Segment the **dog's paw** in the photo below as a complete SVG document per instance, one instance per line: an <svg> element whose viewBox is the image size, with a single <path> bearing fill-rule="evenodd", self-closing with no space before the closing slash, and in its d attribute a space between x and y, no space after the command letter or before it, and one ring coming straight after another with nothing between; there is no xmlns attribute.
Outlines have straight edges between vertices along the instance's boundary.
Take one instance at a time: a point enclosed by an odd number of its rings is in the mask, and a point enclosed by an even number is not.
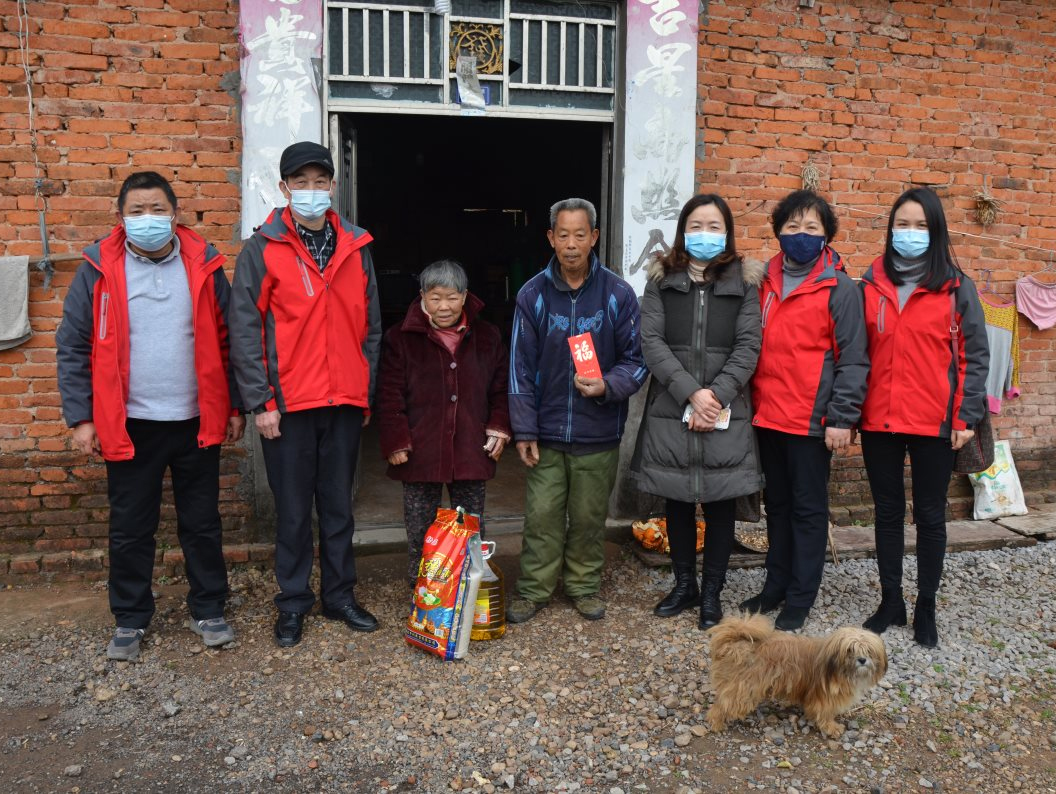
<svg viewBox="0 0 1056 794"><path fill-rule="evenodd" d="M726 727L725 719L719 715L713 706L707 713L705 718L711 732L716 733L724 731Z"/></svg>
<svg viewBox="0 0 1056 794"><path fill-rule="evenodd" d="M827 738L834 739L838 739L845 731L845 726L835 721L818 722L818 728Z"/></svg>

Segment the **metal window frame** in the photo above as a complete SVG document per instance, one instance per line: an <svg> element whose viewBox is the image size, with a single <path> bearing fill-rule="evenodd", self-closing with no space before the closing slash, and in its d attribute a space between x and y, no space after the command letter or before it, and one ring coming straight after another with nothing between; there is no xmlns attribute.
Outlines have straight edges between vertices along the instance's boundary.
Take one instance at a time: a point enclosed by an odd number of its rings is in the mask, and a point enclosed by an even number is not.
<svg viewBox="0 0 1056 794"><path fill-rule="evenodd" d="M502 19L489 19L459 15L441 14L444 49L442 60L443 77L429 76L429 15L433 14L429 7L388 4L367 4L353 0L324 0L323 14L322 99L324 119L333 113L384 113L454 116L464 115L461 106L452 102L450 86L455 76L447 66L451 22L502 24L506 42L514 22L522 23L522 58L526 48L526 34L530 21L541 21L543 28L541 77L546 78L546 25L560 24L563 35L570 23L581 29L580 42L586 28L592 26L602 34L605 28L612 29L613 43L612 61L613 85L609 88L602 86L567 86L541 83L511 82L509 73L510 49L504 45L504 67L502 76L477 75L482 82L493 82L502 84L502 104L488 106L484 115L505 118L538 118L542 112L550 119L615 123L620 113L618 98L621 83L623 12L622 3L614 3L615 12L612 20L590 20L578 17L511 12L511 0L503 0ZM409 67L409 24L404 25L404 76L348 75L348 17L356 10L363 15L366 33L364 44L364 71L369 71L369 32L366 20L371 12L383 13L384 71L389 72L388 43L388 22L392 14L402 14L407 21L412 13L425 16L424 67L426 77L406 77ZM330 95L330 82L374 83L381 82L397 85L431 85L440 87L442 102L403 100L374 100L363 98L335 98ZM510 105L510 90L562 91L613 95L612 109L559 108L525 105ZM342 57L344 74L330 74L330 11L340 9L346 50ZM599 40L597 55L596 84L601 82L603 55L603 40ZM583 84L584 53L580 45L578 79ZM326 140L330 134L329 123L324 123L323 135ZM560 80L565 77L565 62L562 58ZM522 71L527 76L526 62Z"/></svg>

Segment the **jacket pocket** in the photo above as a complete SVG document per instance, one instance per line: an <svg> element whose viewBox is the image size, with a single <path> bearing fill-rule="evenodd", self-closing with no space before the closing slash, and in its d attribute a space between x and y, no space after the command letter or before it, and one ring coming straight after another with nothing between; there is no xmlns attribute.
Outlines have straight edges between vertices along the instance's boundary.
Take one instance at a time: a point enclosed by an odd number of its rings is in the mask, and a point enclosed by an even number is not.
<svg viewBox="0 0 1056 794"><path fill-rule="evenodd" d="M887 299L884 295L879 297L877 316L877 334L884 334L886 327L886 309Z"/></svg>
<svg viewBox="0 0 1056 794"><path fill-rule="evenodd" d="M107 333L107 324L110 293L103 292L100 297L100 310L98 330L98 340L105 340Z"/></svg>
<svg viewBox="0 0 1056 794"><path fill-rule="evenodd" d="M312 297L314 296L314 288L313 288L307 266L303 259L298 256L297 261L301 274L302 280L305 290L307 296Z"/></svg>

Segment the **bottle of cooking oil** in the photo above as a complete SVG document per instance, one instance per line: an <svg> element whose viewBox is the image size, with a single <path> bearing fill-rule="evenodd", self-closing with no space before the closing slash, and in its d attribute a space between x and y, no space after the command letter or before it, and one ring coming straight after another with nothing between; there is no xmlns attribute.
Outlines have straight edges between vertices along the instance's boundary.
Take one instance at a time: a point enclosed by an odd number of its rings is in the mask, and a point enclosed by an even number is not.
<svg viewBox="0 0 1056 794"><path fill-rule="evenodd" d="M475 608L473 625L470 636L472 640L490 640L502 637L506 629L505 614L505 601L504 578L501 570L492 559L495 553L496 545L494 541L482 541L482 549L486 567L478 590Z"/></svg>

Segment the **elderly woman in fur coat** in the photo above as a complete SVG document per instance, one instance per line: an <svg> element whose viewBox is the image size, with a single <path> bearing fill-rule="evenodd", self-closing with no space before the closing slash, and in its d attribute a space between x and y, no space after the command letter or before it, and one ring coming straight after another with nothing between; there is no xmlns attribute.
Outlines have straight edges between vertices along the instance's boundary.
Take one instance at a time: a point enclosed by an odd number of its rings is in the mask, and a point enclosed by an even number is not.
<svg viewBox="0 0 1056 794"><path fill-rule="evenodd" d="M655 606L654 614L666 618L700 603L699 628L707 629L722 620L720 597L733 544L737 497L756 494L763 485L753 428L749 381L755 369L761 345L759 287L764 271L762 264L745 262L735 251L733 218L727 203L716 194L694 196L682 209L672 249L652 262L641 308L643 354L652 376L631 468L642 491L666 498L667 525L675 584L671 592ZM700 503L706 524L701 585L697 587L695 554L696 542L695 512Z"/></svg>
<svg viewBox="0 0 1056 794"><path fill-rule="evenodd" d="M387 476L403 483L404 515L408 541L408 581L413 585L417 577L425 536L435 517L446 486L452 507L461 506L471 513L483 514L486 482L495 476L497 463L511 434L507 394L508 355L497 327L478 316L485 304L468 290L468 277L459 263L445 259L427 266L419 276L421 296L412 302L403 321L389 329L384 340L376 404L381 450L389 464Z"/></svg>

